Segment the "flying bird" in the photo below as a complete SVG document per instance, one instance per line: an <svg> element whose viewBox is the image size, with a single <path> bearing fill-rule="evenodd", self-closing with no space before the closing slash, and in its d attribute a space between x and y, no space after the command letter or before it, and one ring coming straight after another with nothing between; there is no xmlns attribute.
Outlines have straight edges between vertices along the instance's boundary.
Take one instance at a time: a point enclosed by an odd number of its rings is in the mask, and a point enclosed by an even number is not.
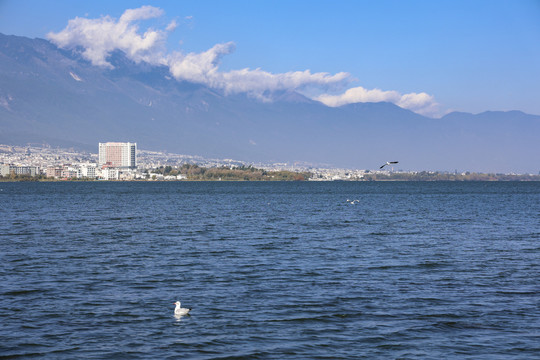
<svg viewBox="0 0 540 360"><path fill-rule="evenodd" d="M192 309L190 308L181 308L181 304L180 301L176 301L174 304L176 305L175 312L174 310L174 314L176 317L180 317L188 314Z"/></svg>
<svg viewBox="0 0 540 360"><path fill-rule="evenodd" d="M389 161L391 162L386 162L384 165L380 166L380 169L384 169L383 168L388 165L396 164L399 162L397 161Z"/></svg>

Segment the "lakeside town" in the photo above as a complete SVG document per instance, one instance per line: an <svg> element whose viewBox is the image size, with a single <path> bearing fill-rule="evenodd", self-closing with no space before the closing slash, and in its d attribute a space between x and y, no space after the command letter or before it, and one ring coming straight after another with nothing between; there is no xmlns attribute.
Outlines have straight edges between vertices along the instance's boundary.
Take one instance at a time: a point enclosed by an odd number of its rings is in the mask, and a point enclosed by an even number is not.
<svg viewBox="0 0 540 360"><path fill-rule="evenodd" d="M35 180L42 181L105 180L125 181L142 180L152 181L207 180L298 180L321 181L415 181L446 180L453 181L480 180L480 181L519 180L540 181L540 175L530 174L487 174L466 172L410 171L394 170L393 164L382 169L370 170L349 169L320 167L309 164L295 163L249 163L232 159L208 159L203 157L137 149L136 143L109 142L98 144L99 153L94 153L70 149L55 148L47 145L34 145L22 146L0 145L0 180L5 181Z"/></svg>

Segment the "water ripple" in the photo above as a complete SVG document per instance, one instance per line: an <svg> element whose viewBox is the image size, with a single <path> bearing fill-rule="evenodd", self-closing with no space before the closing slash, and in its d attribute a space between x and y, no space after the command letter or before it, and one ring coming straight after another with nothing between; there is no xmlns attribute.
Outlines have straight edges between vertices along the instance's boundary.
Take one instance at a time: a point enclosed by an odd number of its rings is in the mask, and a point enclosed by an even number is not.
<svg viewBox="0 0 540 360"><path fill-rule="evenodd" d="M5 183L0 221L0 358L71 358L258 359L311 358L343 359L358 358L450 358L531 359L540 353L538 338L540 323L538 275L540 260L540 183L104 183ZM193 308L190 316L175 319L173 301ZM347 198L362 199L353 206L345 203Z"/></svg>

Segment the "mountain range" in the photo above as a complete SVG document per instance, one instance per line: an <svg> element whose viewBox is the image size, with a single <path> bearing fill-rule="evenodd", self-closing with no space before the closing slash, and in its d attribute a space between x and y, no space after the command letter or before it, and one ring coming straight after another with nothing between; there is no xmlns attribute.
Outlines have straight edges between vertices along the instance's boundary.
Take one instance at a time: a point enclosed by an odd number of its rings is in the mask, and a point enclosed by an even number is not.
<svg viewBox="0 0 540 360"><path fill-rule="evenodd" d="M326 166L374 169L387 161L400 161L399 167L408 170L431 170L536 173L540 170L540 116L516 111L503 112L489 111L478 114L452 112L438 119L428 118L390 103L358 103L335 107L329 107L293 91L284 91L265 94L265 101L240 94L227 94L203 85L174 80L166 67L132 62L120 51L113 52L108 59L114 69L93 66L75 50L64 50L45 40L0 34L0 143L16 145L35 143L97 151L97 142L114 141L136 141L139 148L218 158L231 158L250 162L304 162Z"/></svg>

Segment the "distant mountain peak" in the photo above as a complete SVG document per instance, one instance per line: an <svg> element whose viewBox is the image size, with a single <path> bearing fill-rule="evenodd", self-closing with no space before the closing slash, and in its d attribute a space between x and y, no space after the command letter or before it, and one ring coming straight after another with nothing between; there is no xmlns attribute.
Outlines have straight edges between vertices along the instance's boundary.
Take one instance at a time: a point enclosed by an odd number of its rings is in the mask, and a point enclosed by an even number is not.
<svg viewBox="0 0 540 360"><path fill-rule="evenodd" d="M284 90L280 91L276 91L272 93L272 97L273 101L277 102L300 103L316 103L315 101L293 90Z"/></svg>

